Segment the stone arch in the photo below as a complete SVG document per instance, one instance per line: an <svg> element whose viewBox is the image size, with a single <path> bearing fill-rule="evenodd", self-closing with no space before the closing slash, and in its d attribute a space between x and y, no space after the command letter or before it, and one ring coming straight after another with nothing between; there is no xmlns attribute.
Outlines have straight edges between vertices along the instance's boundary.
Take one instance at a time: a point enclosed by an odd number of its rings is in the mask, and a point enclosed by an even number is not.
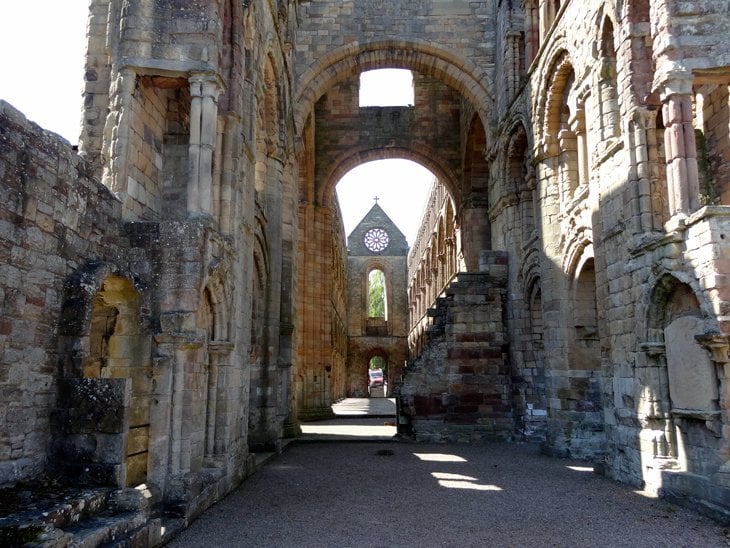
<svg viewBox="0 0 730 548"><path fill-rule="evenodd" d="M205 403L200 410L206 424L199 427L204 433L203 466L215 468L223 466L222 456L226 449L226 430L221 418L221 410L226 404L227 396L225 382L226 369L231 363L231 357L234 346L230 339L230 289L228 285L228 269L226 264L216 264L211 270L201 296L198 314L198 328L204 332L204 371L206 380L201 381L205 392L200 394L200 401Z"/></svg>
<svg viewBox="0 0 730 548"><path fill-rule="evenodd" d="M552 44L551 50L543 57L541 82L544 82L544 88L536 95L532 110L535 114L534 119L536 130L534 146L540 147L541 155L549 157L556 155L557 151L557 140L554 134L555 139L550 140L551 128L559 127L562 107L561 105L563 92L568 75L573 69L572 57L561 39Z"/></svg>
<svg viewBox="0 0 730 548"><path fill-rule="evenodd" d="M597 40L594 53L598 61L599 65L597 73L598 103L601 135L603 139L611 139L620 136L621 131L617 67L617 47L619 35L615 29L619 28L610 14L600 10L596 24L596 30Z"/></svg>
<svg viewBox="0 0 730 548"><path fill-rule="evenodd" d="M256 179L256 189L259 193L263 190L268 174L268 158L280 156L281 143L280 98L279 85L276 76L275 64L273 56L269 54L265 58L261 83L257 92L256 143L257 156Z"/></svg>
<svg viewBox="0 0 730 548"><path fill-rule="evenodd" d="M664 342L663 333L664 328L676 318L687 315L691 315L708 319L713 317L708 312L710 305L698 296L701 295L699 286L692 276L679 272L669 272L662 270L656 276L653 283L649 284L650 289L643 300L645 308L646 328L645 337L648 342ZM708 326L709 331L717 326Z"/></svg>
<svg viewBox="0 0 730 548"><path fill-rule="evenodd" d="M534 194L535 188L535 183L528 160L529 140L527 132L522 121L517 121L513 126L510 131L504 157L504 175L503 179L505 186L503 193L504 197L510 192L514 192L517 198L519 222L521 227L521 238L523 243L529 240L535 228L535 198Z"/></svg>
<svg viewBox="0 0 730 548"><path fill-rule="evenodd" d="M462 58L436 43L419 40L408 41L400 40L384 40L362 44L354 42L336 49L325 55L303 73L300 79L302 83L296 102L295 125L300 135L312 106L332 85L350 76L368 70L380 68L405 68L433 76L460 92L478 112L484 126L488 128L488 116L493 104L493 97L483 83L480 69L470 61Z"/></svg>
<svg viewBox="0 0 730 548"><path fill-rule="evenodd" d="M463 189L463 195L466 197L475 192L486 192L489 178L488 169L488 164L486 158L486 137L484 128L479 117L475 114L470 121L465 144L463 167L463 178L464 182Z"/></svg>
<svg viewBox="0 0 730 548"><path fill-rule="evenodd" d="M344 175L357 166L373 161L389 159L405 159L413 161L430 170L444 185L452 197L461 195L457 192L458 178L446 163L439 160L439 154L427 147L422 149L397 147L361 149L354 146L333 162L328 172L324 177L324 182L321 186L317 198L319 203L327 203L335 188Z"/></svg>
<svg viewBox="0 0 730 548"><path fill-rule="evenodd" d="M230 319L227 304L229 301L229 288L227 287L226 278L228 271L222 267L218 267L209 277L205 290L207 292L211 308L213 327L211 333L211 341L228 341L230 332Z"/></svg>
<svg viewBox="0 0 730 548"><path fill-rule="evenodd" d="M276 395L276 365L272 358L270 346L275 342L271 339L272 269L266 230L266 219L262 210L257 206L253 244L253 270L251 278L251 319L248 364L249 385L248 442L249 450L253 452L272 450L272 418Z"/></svg>
<svg viewBox="0 0 730 548"><path fill-rule="evenodd" d="M389 374L392 364L389 363L390 354L387 350L381 347L374 347L365 353L365 363L368 373L368 395L372 396L374 392L370 385L369 371L374 364L373 362L378 362L383 373L383 379L384 383L382 391L382 396L387 396L387 385L389 385Z"/></svg>
<svg viewBox="0 0 730 548"><path fill-rule="evenodd" d="M373 267L367 273L367 292L366 296L367 304L367 313L368 319L375 318L382 318L387 322L388 315L387 280L385 272L379 268ZM382 302L380 299L374 300L376 296L373 294L372 285L382 283L383 287Z"/></svg>
<svg viewBox="0 0 730 548"><path fill-rule="evenodd" d="M583 182L579 162L579 133L585 134L585 120L581 116L582 110L576 102L574 95L576 74L568 55L564 53L557 59L548 85L544 124L544 151L548 157L554 157L557 162L561 204L565 209L574 196L579 186Z"/></svg>
<svg viewBox="0 0 730 548"><path fill-rule="evenodd" d="M492 249L492 235L489 211L490 200L489 177L489 164L486 158L487 138L480 117L475 114L469 122L464 151L463 170L463 183L461 187L461 205L459 213L464 226L469 226L470 230L462 234L462 249L467 271L478 271L479 251Z"/></svg>
<svg viewBox="0 0 730 548"><path fill-rule="evenodd" d="M59 408L71 417L81 409L84 416L63 422L56 434L60 439L57 467L77 474L80 482L123 486L138 485L148 479L151 395L154 389L151 356L152 337L148 327L150 319L143 316L148 296L138 291L141 284L122 273L117 266L109 263L90 263L67 281L59 329L59 351L62 367L60 385Z"/></svg>
<svg viewBox="0 0 730 548"><path fill-rule="evenodd" d="M589 229L581 228L576 231L567 251L564 266L567 279L568 298L561 312L565 327L558 336L563 340L564 359L552 360L553 366L563 370L558 378L553 378L549 386L548 444L555 447L562 446L568 455L581 458L594 457L604 452L606 439L603 417L603 373L601 367L601 349L599 336L598 311L596 296L596 271L593 248Z"/></svg>
<svg viewBox="0 0 730 548"><path fill-rule="evenodd" d="M720 402L724 388L718 376L719 367L727 363L727 337L713 335L712 314L708 314L708 306L694 278L682 273L659 272L646 297L646 341L642 346L642 367L636 370L637 390L636 412L642 422L642 439L652 440L652 444L643 446L642 461L647 464L658 459L670 459L669 465L691 472L703 465L691 457L698 452L719 450L721 442L717 434L721 424ZM718 341L723 349L720 360L716 361L715 345Z"/></svg>
<svg viewBox="0 0 730 548"><path fill-rule="evenodd" d="M253 260L254 274L251 278L252 288L252 297L251 312L252 316L251 329L251 342L250 351L254 354L250 357L254 360L260 359L263 348L264 327L266 312L267 289L270 270L268 251L268 245L262 219L257 214L256 221L256 229L253 244Z"/></svg>

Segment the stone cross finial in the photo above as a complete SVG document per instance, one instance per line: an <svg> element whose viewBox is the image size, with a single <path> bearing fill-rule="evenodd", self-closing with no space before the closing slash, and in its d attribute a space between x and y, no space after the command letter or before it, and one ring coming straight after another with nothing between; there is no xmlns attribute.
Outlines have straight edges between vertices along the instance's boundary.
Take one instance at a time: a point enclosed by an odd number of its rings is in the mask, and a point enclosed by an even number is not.
<svg viewBox="0 0 730 548"><path fill-rule="evenodd" d="M377 204L379 199L378 195L377 197L376 195L374 198L375 203Z"/></svg>

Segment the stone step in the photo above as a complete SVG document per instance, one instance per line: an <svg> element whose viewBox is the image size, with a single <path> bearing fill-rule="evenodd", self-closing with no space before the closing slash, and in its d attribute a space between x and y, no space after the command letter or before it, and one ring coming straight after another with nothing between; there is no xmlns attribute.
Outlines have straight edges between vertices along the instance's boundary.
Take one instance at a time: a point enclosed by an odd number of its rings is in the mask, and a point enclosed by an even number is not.
<svg viewBox="0 0 730 548"><path fill-rule="evenodd" d="M121 542L123 546L147 546L159 543L161 528L159 519L149 519L149 508L155 496L132 488L120 489L105 488L73 489L59 487L42 489L36 485L35 490L19 488L5 493L6 499L15 494L15 504L18 508L0 519L0 546L29 546L49 548L78 547L90 547Z"/></svg>

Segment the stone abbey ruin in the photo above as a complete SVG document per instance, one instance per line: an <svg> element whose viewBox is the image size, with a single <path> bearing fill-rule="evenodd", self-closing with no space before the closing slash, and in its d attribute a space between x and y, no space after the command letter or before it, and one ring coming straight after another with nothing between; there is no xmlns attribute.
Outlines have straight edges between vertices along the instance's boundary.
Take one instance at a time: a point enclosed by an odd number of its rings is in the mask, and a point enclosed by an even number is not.
<svg viewBox="0 0 730 548"><path fill-rule="evenodd" d="M281 450L282 440L298 436L300 421L327 416L334 401L366 393L367 366L375 356L387 364L389 391L398 398L400 433L417 441L488 443L493 439L539 442L548 454L586 459L606 476L728 516L730 506L730 3L718 0L91 0L79 148L37 127L6 102L0 108L0 486L54 474L84 485L123 488L144 484L165 509L190 520L250 474L256 453ZM417 240L411 248L379 207L373 208L348 242L334 190L342 175L363 162L406 158L426 166L437 177ZM378 68L404 68L413 72L414 106L359 107L359 74ZM384 275L388 309L381 318L367 314L368 275L375 269Z"/></svg>

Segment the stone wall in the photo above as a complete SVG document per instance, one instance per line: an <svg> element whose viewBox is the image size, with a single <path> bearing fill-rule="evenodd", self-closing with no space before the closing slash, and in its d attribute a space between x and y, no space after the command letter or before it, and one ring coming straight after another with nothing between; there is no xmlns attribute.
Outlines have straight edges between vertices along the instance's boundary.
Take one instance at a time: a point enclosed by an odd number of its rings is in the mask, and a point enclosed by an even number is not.
<svg viewBox="0 0 730 548"><path fill-rule="evenodd" d="M504 318L506 298L507 256L502 252L483 253L483 270L479 273L458 273L429 312L434 322L427 331L425 344L418 358L408 365L399 394L399 432L410 434L418 441L439 442L480 442L491 439L514 439L516 435L512 405L510 366L508 356L508 337Z"/></svg>
<svg viewBox="0 0 730 548"><path fill-rule="evenodd" d="M60 378L132 378L124 462L129 473L114 474L115 482L146 480L158 486L172 509L189 519L250 471L249 445L277 450L285 432L295 432L294 416L318 416L347 391L347 331L358 322L348 316L345 240L333 189L346 170L371 159L401 157L417 160L435 173L451 198L437 205L451 266L415 314L446 312L442 333L411 347L422 359L406 377L403 398L416 435L430 440L524 437L545 442L547 452L592 460L615 478L727 512L729 502L727 230L728 91L730 84L727 1L638 0L593 2L352 1L188 2L93 0L91 9L80 156L0 102L0 299L1 398L0 482L43 472L53 435L51 413L69 411L56 396ZM364 69L402 67L415 72L415 107L359 109L356 78ZM418 246L415 288L424 294L443 249L437 232ZM465 272L439 302L446 273ZM58 427L56 441L82 433ZM492 258L488 273L480 273L479 257ZM680 365L690 357L695 380ZM83 449L81 436L65 448Z"/></svg>
<svg viewBox="0 0 730 548"><path fill-rule="evenodd" d="M0 101L0 174L2 180L0 206L0 250L0 294L3 305L0 323L0 368L2 372L2 425L0 439L0 484L39 474L44 470L51 441L51 413L56 407L59 366L58 329L66 282L73 273L82 269L91 258L125 267L123 255L124 240L120 222L120 202L90 174L90 166L81 159L66 141L34 125L10 105Z"/></svg>

